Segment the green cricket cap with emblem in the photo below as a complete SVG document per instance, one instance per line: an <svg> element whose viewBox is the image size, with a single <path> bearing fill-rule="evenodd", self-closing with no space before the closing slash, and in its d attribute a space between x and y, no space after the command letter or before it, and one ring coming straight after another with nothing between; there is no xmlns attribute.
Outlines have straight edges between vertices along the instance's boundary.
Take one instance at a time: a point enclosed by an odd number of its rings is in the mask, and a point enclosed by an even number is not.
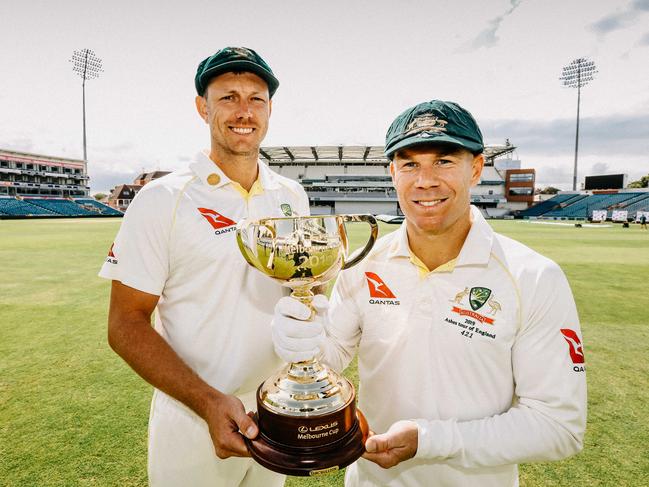
<svg viewBox="0 0 649 487"><path fill-rule="evenodd" d="M398 150L424 144L446 144L459 146L466 149L475 154L483 151L484 147L482 134L473 116L466 110L456 103L437 100L431 100L417 105L408 109L399 115L393 122L386 133L385 150L386 156L391 159Z"/></svg>
<svg viewBox="0 0 649 487"><path fill-rule="evenodd" d="M243 47L226 47L221 49L211 56L203 60L198 66L195 78L195 86L198 94L202 97L211 79L221 74L228 72L251 72L259 76L267 83L271 99L279 86L279 82L272 71L270 67L254 50Z"/></svg>

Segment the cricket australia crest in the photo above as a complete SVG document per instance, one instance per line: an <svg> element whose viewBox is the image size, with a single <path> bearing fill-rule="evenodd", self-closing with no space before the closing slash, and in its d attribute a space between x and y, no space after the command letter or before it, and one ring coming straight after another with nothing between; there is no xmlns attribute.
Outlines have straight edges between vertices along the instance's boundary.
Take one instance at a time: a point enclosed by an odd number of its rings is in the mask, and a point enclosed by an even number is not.
<svg viewBox="0 0 649 487"><path fill-rule="evenodd" d="M469 303L472 309L476 311L482 307L487 301L491 295L491 290L487 288L483 287L474 287L470 289L469 299Z"/></svg>
<svg viewBox="0 0 649 487"><path fill-rule="evenodd" d="M445 120L443 120L433 115L428 114L416 118L411 121L406 128L404 135L411 135L419 133L439 133L446 132L445 126L449 123Z"/></svg>

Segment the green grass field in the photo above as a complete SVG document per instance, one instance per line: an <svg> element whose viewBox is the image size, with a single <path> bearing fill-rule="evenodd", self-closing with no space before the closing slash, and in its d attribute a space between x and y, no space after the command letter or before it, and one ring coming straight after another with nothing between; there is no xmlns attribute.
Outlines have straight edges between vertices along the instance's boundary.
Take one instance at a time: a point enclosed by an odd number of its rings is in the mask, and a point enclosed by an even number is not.
<svg viewBox="0 0 649 487"><path fill-rule="evenodd" d="M0 486L145 486L147 418L151 391L108 347L105 334L109 284L96 276L119 225L119 219L81 219L77 220L0 221L0 262L2 273L0 284ZM558 262L570 280L580 313L585 344L589 391L589 418L585 449L580 455L562 462L521 465L521 486L649 486L649 284L649 233L632 224L631 228L576 228L572 226L536 225L518 221L496 221L493 228L526 244ZM316 479L289 479L287 486L342 486L342 474ZM364 239L359 230L351 233L354 243ZM397 227L383 225L382 234Z"/></svg>

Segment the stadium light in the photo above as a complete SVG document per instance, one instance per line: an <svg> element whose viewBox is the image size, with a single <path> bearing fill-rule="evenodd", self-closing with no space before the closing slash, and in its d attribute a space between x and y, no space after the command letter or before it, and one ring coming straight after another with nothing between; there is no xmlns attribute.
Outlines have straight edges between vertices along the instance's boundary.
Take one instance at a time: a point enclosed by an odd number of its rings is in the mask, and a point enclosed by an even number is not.
<svg viewBox="0 0 649 487"><path fill-rule="evenodd" d="M100 73L103 72L102 65L102 60L95 55L94 51L84 48L83 50L74 50L72 57L69 61L73 64L73 71L82 77L83 109L83 160L87 165L86 136L86 121L85 98L85 84L86 80L98 78Z"/></svg>
<svg viewBox="0 0 649 487"><path fill-rule="evenodd" d="M576 58L568 65L563 67L562 74L560 78L564 86L575 88L576 87L578 91L575 148L573 178L573 191L576 190L577 180L578 143L579 139L580 102L580 94L581 88L593 80L595 76L598 72L594 62L586 58Z"/></svg>

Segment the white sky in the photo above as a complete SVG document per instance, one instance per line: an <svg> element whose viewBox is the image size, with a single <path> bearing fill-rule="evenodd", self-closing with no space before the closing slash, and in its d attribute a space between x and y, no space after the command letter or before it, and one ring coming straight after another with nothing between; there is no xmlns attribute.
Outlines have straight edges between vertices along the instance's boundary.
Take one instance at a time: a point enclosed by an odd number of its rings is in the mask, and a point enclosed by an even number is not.
<svg viewBox="0 0 649 487"><path fill-rule="evenodd" d="M105 191L117 184L130 181L141 170L182 168L201 149L209 146L208 130L195 112L193 79L197 63L223 46L240 45L255 49L270 65L282 84L274 98L270 129L263 145L383 144L385 131L397 114L416 103L435 98L456 101L474 113L489 144L511 139L524 166L537 168L537 184L571 188L577 91L560 85L561 68L576 57L589 57L598 65L598 77L582 91L579 161L579 181L586 175L625 172L631 181L649 172L649 0L345 0L221 1L211 0L71 1L1 0L0 9L0 148L82 159L81 78L74 74L68 61L75 49L90 48L103 60L104 73L86 84L89 171L92 191Z"/></svg>

